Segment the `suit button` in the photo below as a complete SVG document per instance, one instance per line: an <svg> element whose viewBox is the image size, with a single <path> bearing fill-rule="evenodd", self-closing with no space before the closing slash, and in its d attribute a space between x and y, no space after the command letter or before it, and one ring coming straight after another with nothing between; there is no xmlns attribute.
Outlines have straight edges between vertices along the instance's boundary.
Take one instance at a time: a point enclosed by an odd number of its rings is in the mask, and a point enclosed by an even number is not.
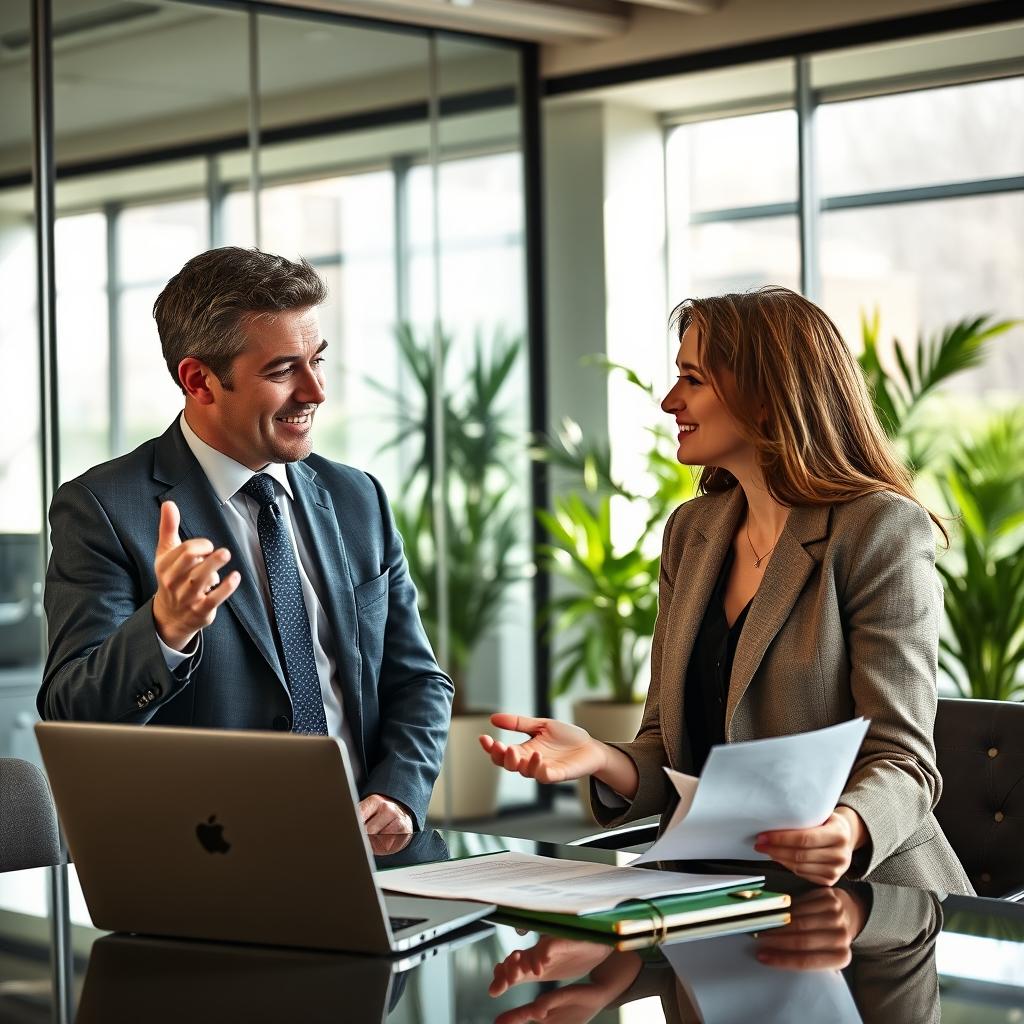
<svg viewBox="0 0 1024 1024"><path fill-rule="evenodd" d="M272 724L274 729L278 731L290 731L292 723L289 717L285 715L278 715L273 720Z"/></svg>

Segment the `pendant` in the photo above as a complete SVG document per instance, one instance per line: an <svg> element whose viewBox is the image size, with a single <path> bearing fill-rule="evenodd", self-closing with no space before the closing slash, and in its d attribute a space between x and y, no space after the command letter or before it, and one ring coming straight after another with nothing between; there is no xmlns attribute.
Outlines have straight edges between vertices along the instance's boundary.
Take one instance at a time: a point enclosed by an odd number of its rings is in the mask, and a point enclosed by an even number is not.
<svg viewBox="0 0 1024 1024"><path fill-rule="evenodd" d="M756 568L760 568L764 556L762 556L755 559L755 566Z"/></svg>

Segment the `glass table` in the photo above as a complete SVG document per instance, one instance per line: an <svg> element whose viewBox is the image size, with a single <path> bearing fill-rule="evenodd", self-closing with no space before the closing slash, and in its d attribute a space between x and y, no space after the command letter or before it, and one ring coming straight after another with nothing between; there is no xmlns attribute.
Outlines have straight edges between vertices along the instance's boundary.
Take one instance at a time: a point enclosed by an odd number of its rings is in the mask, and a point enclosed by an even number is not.
<svg viewBox="0 0 1024 1024"><path fill-rule="evenodd" d="M714 934L691 930L618 945L583 933L545 929L501 914L398 959L110 934L93 929L72 866L0 874L0 1021L157 1022L387 1022L391 1024L482 1022L683 1022L877 1021L892 1024L927 1021L1015 1024L1024 1021L1024 905L864 883L817 889L784 872L766 871L768 888L792 894L789 912L736 921ZM627 863L629 854L452 831L424 834L415 841L430 857L479 855L504 849L609 863ZM399 852L397 841L378 866L416 859L416 846Z"/></svg>

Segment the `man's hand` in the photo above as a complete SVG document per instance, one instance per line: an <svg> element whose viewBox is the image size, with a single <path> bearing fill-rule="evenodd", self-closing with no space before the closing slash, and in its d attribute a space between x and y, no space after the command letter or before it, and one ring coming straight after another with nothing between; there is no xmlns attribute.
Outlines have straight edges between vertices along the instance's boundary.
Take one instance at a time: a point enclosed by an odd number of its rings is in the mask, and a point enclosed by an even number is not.
<svg viewBox="0 0 1024 1024"><path fill-rule="evenodd" d="M359 806L363 824L369 836L383 833L396 834L411 834L413 830L413 822L410 814L400 803L379 794L371 794L359 802Z"/></svg>
<svg viewBox="0 0 1024 1024"><path fill-rule="evenodd" d="M797 875L820 885L834 885L849 868L855 851L868 841L867 829L859 815L850 808L840 805L821 826L805 829L775 830L758 835L754 849L767 855Z"/></svg>
<svg viewBox="0 0 1024 1024"><path fill-rule="evenodd" d="M184 652L200 630L214 621L217 609L237 588L241 575L235 570L222 581L218 572L231 558L230 552L224 548L215 549L209 540L200 538L181 541L178 533L180 515L174 502L168 501L162 505L154 568L159 588L153 600L153 616L158 634L167 647Z"/></svg>

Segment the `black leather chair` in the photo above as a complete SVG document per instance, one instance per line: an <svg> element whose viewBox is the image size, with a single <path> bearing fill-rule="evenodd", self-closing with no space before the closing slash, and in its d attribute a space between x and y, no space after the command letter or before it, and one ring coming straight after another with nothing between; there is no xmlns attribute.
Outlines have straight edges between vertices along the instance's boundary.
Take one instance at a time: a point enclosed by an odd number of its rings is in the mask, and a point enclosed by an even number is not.
<svg viewBox="0 0 1024 1024"><path fill-rule="evenodd" d="M57 817L47 781L42 771L30 762L15 758L0 758L0 872L52 866L62 863Z"/></svg>
<svg viewBox="0 0 1024 1024"><path fill-rule="evenodd" d="M980 896L1008 899L1024 899L1024 703L944 698L940 699L934 731L938 766L943 778L943 793L934 813Z"/></svg>
<svg viewBox="0 0 1024 1024"><path fill-rule="evenodd" d="M943 794L934 812L979 895L1024 902L1024 703L951 698L939 698L934 732L938 767L943 779ZM602 832L576 840L572 845L611 850L651 844L657 836L657 824L645 823Z"/></svg>

